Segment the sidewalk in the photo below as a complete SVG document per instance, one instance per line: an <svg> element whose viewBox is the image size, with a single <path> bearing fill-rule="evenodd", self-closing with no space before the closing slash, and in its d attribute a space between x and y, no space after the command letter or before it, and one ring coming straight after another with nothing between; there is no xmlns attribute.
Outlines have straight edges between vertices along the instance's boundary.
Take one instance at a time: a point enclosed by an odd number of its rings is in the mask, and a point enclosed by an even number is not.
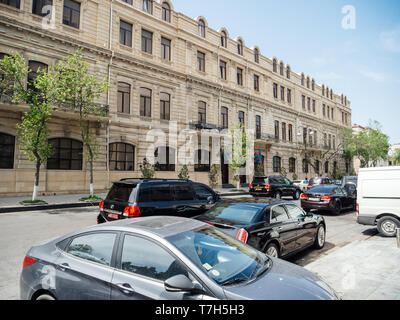
<svg viewBox="0 0 400 320"><path fill-rule="evenodd" d="M305 268L316 273L325 279L338 293L342 294L344 300L400 300L400 250L397 246L395 238L384 238L378 235L367 240L361 241L356 241L344 247L340 248L317 260L305 266Z"/></svg>
<svg viewBox="0 0 400 320"><path fill-rule="evenodd" d="M0 198L0 213L5 213L27 211L32 211L48 209L58 209L71 208L91 206L97 206L100 201L84 202L80 201L81 198L89 196L86 194L70 194L68 195L42 196L37 197L40 200L46 201L47 205L41 205L25 206L19 203L25 200L29 200L31 198L29 196L21 197L8 197ZM234 192L230 189L215 188L215 191L221 196L226 197L237 196L241 196L248 195L248 188L242 188L243 192ZM105 193L103 194L97 194L95 195L103 199L108 195Z"/></svg>

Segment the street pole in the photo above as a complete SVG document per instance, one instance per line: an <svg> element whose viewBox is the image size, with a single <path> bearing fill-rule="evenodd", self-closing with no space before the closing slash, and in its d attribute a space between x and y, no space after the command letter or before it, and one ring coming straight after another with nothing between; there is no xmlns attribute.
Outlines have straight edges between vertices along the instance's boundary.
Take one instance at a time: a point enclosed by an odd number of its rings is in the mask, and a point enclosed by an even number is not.
<svg viewBox="0 0 400 320"><path fill-rule="evenodd" d="M400 248L400 228L397 228L397 247Z"/></svg>

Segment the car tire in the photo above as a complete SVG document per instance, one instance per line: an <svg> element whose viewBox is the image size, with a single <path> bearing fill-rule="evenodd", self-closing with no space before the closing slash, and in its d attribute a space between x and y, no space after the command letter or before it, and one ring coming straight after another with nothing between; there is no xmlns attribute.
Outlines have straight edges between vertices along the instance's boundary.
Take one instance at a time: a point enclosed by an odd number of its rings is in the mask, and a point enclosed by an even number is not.
<svg viewBox="0 0 400 320"><path fill-rule="evenodd" d="M52 301L57 300L54 297L48 294L43 294L39 296L35 299L38 301Z"/></svg>
<svg viewBox="0 0 400 320"><path fill-rule="evenodd" d="M274 243L269 243L265 249L265 254L272 257L279 258L280 256L279 250L278 246Z"/></svg>
<svg viewBox="0 0 400 320"><path fill-rule="evenodd" d="M334 215L340 215L340 214L342 210L342 206L340 201L336 201L334 205L334 207L333 211L332 211Z"/></svg>
<svg viewBox="0 0 400 320"><path fill-rule="evenodd" d="M293 200L299 200L301 195L301 192L298 190L296 190L293 197Z"/></svg>
<svg viewBox="0 0 400 320"><path fill-rule="evenodd" d="M385 237L395 237L396 235L396 228L400 228L400 221L393 217L387 216L385 216L378 220L377 225L378 230L381 235Z"/></svg>
<svg viewBox="0 0 400 320"><path fill-rule="evenodd" d="M314 244L314 248L318 249L318 250L322 249L325 245L326 239L326 230L324 226L325 225L320 225L317 230L315 239Z"/></svg>
<svg viewBox="0 0 400 320"><path fill-rule="evenodd" d="M274 196L275 199L280 200L282 199L282 195L280 191L277 191Z"/></svg>

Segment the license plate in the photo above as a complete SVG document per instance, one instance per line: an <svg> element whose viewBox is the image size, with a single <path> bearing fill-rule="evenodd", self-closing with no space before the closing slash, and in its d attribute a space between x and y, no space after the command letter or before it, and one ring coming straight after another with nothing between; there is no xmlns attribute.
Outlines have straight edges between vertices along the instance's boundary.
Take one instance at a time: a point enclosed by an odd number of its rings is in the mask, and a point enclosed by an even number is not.
<svg viewBox="0 0 400 320"><path fill-rule="evenodd" d="M118 220L119 219L119 215L110 213L108 215L109 218Z"/></svg>
<svg viewBox="0 0 400 320"><path fill-rule="evenodd" d="M256 191L262 191L262 188L256 188Z"/></svg>
<svg viewBox="0 0 400 320"><path fill-rule="evenodd" d="M318 198L309 198L309 201L318 202L321 200Z"/></svg>

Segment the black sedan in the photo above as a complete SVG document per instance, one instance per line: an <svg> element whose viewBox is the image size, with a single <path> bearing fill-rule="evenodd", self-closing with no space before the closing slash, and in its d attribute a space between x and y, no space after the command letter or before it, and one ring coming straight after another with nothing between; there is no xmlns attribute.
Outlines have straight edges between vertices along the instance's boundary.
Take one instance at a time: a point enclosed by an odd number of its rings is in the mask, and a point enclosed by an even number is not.
<svg viewBox="0 0 400 320"><path fill-rule="evenodd" d="M328 211L338 216L344 209L349 209L356 210L356 190L355 185L348 184L344 188L336 185L322 185L311 188L309 191L301 195L301 204L302 208L306 211L315 210Z"/></svg>
<svg viewBox="0 0 400 320"><path fill-rule="evenodd" d="M325 221L322 217L305 212L300 208L294 204L288 201L283 201L263 199L254 200L250 199L236 199L219 204L204 214L195 218L214 226L228 234L249 245L273 257L287 257L312 246L318 249L322 249L325 245L326 227Z"/></svg>

